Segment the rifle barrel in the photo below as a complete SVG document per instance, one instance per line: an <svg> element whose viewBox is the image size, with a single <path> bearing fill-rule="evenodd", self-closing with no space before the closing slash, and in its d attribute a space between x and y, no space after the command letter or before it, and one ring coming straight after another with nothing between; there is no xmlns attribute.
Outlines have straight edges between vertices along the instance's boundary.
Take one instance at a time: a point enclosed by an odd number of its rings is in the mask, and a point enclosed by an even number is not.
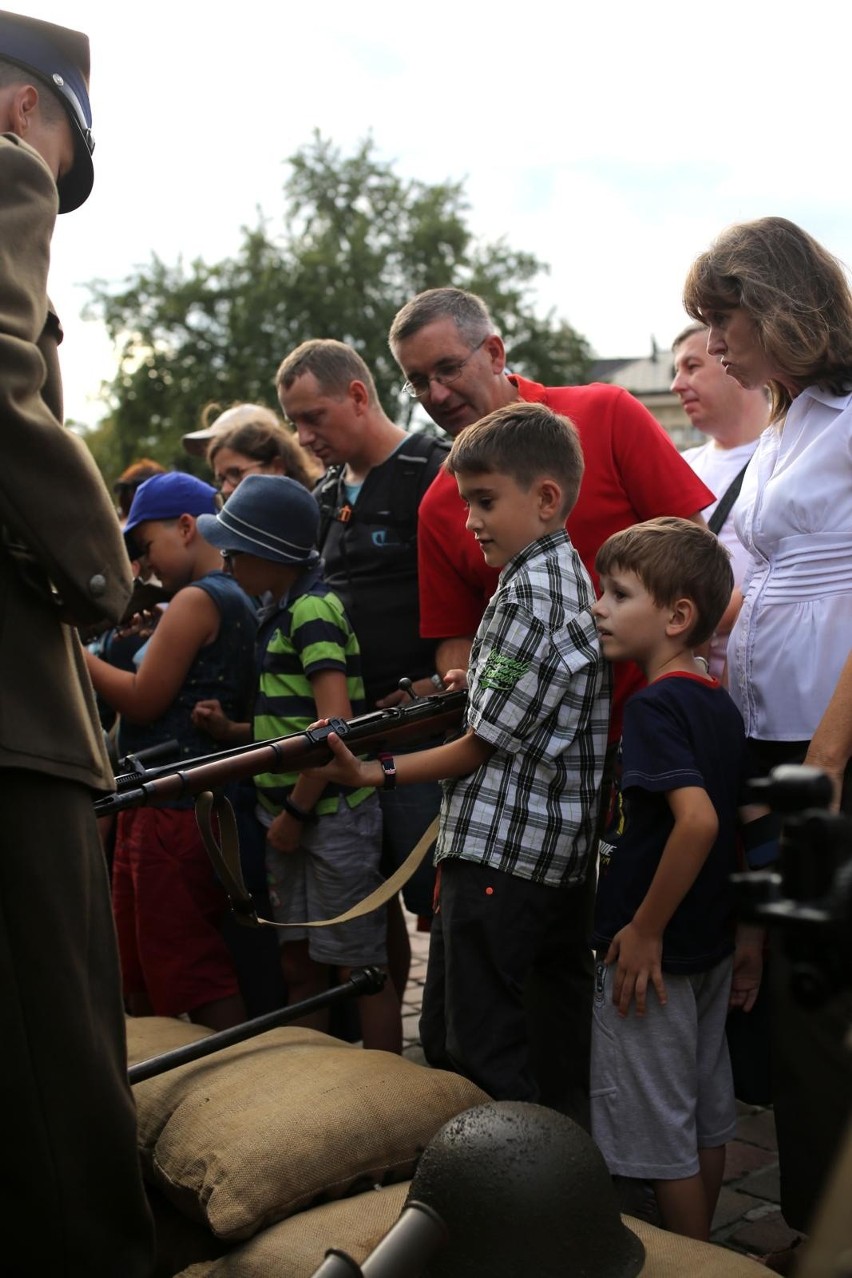
<svg viewBox="0 0 852 1278"><path fill-rule="evenodd" d="M332 757L326 740L330 732L336 732L349 746L376 749L380 744L416 740L456 726L461 722L467 695L465 691L432 695L403 706L378 711L348 720L334 719L326 726L212 754L146 771L144 780L133 774L122 777L117 792L97 800L94 805L96 815L109 815L128 808L163 803L223 786L263 772L297 771L307 767L321 765Z"/></svg>

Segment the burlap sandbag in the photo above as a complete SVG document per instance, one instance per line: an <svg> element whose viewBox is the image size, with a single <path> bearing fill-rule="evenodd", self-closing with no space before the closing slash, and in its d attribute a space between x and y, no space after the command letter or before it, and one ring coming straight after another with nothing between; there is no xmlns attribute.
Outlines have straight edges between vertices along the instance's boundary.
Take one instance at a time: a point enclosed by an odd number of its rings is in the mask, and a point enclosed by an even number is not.
<svg viewBox="0 0 852 1278"><path fill-rule="evenodd" d="M310 1278L322 1262L328 1249L334 1247L343 1249L359 1264L370 1254L397 1220L405 1202L410 1182L367 1191L352 1198L325 1204L297 1214L266 1229L242 1246L215 1261L195 1264L183 1271L179 1278L270 1278Z"/></svg>
<svg viewBox="0 0 852 1278"><path fill-rule="evenodd" d="M171 1017L141 1017L127 1016L126 1021L128 1063L132 1065L163 1054L211 1035L213 1031L207 1027Z"/></svg>
<svg viewBox="0 0 852 1278"><path fill-rule="evenodd" d="M640 1238L646 1248L646 1259L639 1278L715 1278L766 1278L767 1268L741 1254L723 1247L696 1241L677 1234L667 1232L644 1221L630 1216L623 1216L624 1223Z"/></svg>
<svg viewBox="0 0 852 1278"><path fill-rule="evenodd" d="M136 1085L140 1151L146 1176L186 1215L206 1223L220 1239L248 1239L263 1227L313 1204L409 1177L423 1148L449 1118L488 1099L479 1088L456 1074L426 1068L389 1053L365 1050L314 1031L291 1027L278 1029Z"/></svg>
<svg viewBox="0 0 852 1278"><path fill-rule="evenodd" d="M311 1278L331 1246L343 1249L360 1265L397 1220L405 1201L408 1185L397 1185L303 1212L262 1232L249 1242L216 1261L196 1264L183 1271L177 1278L298 1278ZM764 1267L731 1250L671 1234L633 1217L623 1216L624 1222L644 1243L647 1255L639 1278L756 1278L767 1273Z"/></svg>

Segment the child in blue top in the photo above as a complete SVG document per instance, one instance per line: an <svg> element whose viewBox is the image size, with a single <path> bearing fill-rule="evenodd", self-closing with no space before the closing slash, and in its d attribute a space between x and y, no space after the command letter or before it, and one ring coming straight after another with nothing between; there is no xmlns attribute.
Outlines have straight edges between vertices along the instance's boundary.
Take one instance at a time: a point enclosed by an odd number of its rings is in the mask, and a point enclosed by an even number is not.
<svg viewBox="0 0 852 1278"><path fill-rule="evenodd" d="M736 1110L724 1027L729 1005L752 1006L759 981L759 946L744 945L734 963L735 933L728 882L735 869L736 830L745 752L743 721L727 693L692 654L712 634L731 597L732 575L728 553L709 531L682 519L661 518L634 526L607 539L596 558L603 593L593 609L604 654L612 660L633 660L641 666L649 684L630 698L625 706L619 778L611 825L602 844L593 943L597 956L592 1052L592 1133L613 1174L651 1181L666 1228L706 1240L722 1180L726 1141L735 1134Z"/></svg>
<svg viewBox="0 0 852 1278"><path fill-rule="evenodd" d="M216 695L234 717L243 717L250 701L256 620L252 602L235 581L223 572L220 557L197 532L197 516L217 510L217 490L187 474L175 472L152 476L137 489L124 532L132 558L140 558L174 596L148 642L138 670L123 670L87 653L88 668L97 693L121 715L120 738L122 753L176 739L180 758L200 756L215 749L215 740L192 720L195 701ZM126 1000L130 1012L189 1016L218 1030L239 1023L246 1017L233 961L221 933L228 903L199 835L191 798L161 806L133 809L119 813L113 870L113 899Z"/></svg>

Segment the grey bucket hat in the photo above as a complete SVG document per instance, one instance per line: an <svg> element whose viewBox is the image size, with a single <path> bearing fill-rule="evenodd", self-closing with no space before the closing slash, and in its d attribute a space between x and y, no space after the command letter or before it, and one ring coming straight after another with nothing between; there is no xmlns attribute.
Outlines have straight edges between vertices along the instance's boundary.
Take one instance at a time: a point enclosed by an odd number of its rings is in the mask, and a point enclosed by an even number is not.
<svg viewBox="0 0 852 1278"><path fill-rule="evenodd" d="M309 566L320 558L315 545L319 526L319 508L314 498L302 485L290 478L278 475L248 475L239 485L218 515L200 515L197 521L198 530L209 543L223 551L238 551L276 562Z"/></svg>

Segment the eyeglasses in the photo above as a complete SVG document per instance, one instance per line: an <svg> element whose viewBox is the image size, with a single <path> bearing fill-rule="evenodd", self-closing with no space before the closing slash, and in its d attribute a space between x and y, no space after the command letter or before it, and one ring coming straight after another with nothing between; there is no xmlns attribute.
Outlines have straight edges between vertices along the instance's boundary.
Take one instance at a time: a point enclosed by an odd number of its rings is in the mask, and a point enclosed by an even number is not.
<svg viewBox="0 0 852 1278"><path fill-rule="evenodd" d="M245 552L233 549L222 549L220 553L222 560L227 564Z"/></svg>
<svg viewBox="0 0 852 1278"><path fill-rule="evenodd" d="M229 467L222 472L214 474L214 478L219 488L221 488L227 483L233 487L237 487L245 476L253 470L261 469L267 464L264 462L257 462L249 465L243 468L237 467Z"/></svg>
<svg viewBox="0 0 852 1278"><path fill-rule="evenodd" d="M443 361L436 370L427 376L414 376L405 381L402 388L404 393L410 398L417 399L424 397L429 393L432 382L445 386L451 384L460 377L465 366L473 356L484 344L489 338L485 337L478 344L462 361Z"/></svg>

